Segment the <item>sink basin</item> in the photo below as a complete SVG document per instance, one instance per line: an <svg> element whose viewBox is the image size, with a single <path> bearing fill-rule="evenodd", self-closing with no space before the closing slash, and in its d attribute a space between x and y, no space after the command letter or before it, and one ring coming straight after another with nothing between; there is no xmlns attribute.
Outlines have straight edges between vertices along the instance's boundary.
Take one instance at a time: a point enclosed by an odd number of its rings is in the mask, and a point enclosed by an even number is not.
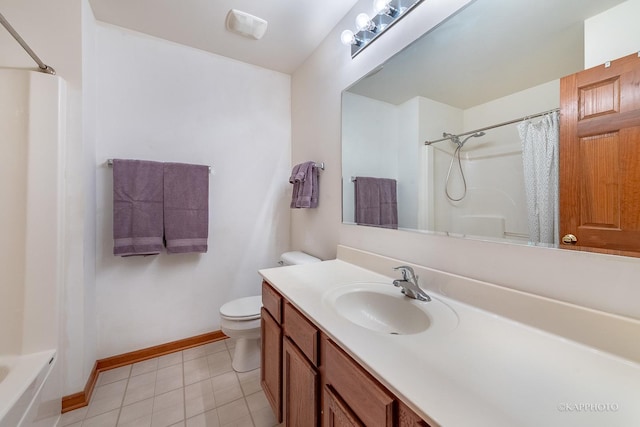
<svg viewBox="0 0 640 427"><path fill-rule="evenodd" d="M342 285L329 291L324 296L323 301L340 316L354 324L367 329L384 334L403 335L418 334L434 328L441 329L445 326L457 326L457 317L451 308L442 302L434 298L429 302L418 301L404 296L399 289L388 283L367 282Z"/></svg>

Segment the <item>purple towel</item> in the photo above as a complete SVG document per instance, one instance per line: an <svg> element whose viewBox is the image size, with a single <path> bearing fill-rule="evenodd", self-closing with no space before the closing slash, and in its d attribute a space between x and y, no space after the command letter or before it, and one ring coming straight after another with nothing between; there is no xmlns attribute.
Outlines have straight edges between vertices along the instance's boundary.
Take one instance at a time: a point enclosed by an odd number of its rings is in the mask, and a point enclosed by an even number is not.
<svg viewBox="0 0 640 427"><path fill-rule="evenodd" d="M208 226L209 174L208 166L176 163L164 163L164 225L167 253L207 252Z"/></svg>
<svg viewBox="0 0 640 427"><path fill-rule="evenodd" d="M398 224L396 182L394 179L364 177L356 177L355 184L355 220L358 225L367 225L397 229Z"/></svg>
<svg viewBox="0 0 640 427"><path fill-rule="evenodd" d="M147 161L113 159L113 219L114 255L123 256L146 255L156 255L163 249L163 167L162 163Z"/></svg>
<svg viewBox="0 0 640 427"><path fill-rule="evenodd" d="M290 208L317 208L318 204L319 188L319 172L313 161L300 164L294 166L289 182L293 184L292 197Z"/></svg>

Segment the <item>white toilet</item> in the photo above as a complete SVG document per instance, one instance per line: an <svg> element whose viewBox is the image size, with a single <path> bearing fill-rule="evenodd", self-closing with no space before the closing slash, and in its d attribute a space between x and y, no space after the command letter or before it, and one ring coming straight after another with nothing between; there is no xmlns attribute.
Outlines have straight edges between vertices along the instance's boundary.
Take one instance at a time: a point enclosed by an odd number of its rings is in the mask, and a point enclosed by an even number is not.
<svg viewBox="0 0 640 427"><path fill-rule="evenodd" d="M244 372L260 368L260 344L261 324L260 320L262 303L261 295L257 295L233 300L224 304L220 309L221 330L226 335L236 341L234 354L232 360L232 367L237 372ZM321 260L300 251L282 253L279 264L285 266L313 263Z"/></svg>

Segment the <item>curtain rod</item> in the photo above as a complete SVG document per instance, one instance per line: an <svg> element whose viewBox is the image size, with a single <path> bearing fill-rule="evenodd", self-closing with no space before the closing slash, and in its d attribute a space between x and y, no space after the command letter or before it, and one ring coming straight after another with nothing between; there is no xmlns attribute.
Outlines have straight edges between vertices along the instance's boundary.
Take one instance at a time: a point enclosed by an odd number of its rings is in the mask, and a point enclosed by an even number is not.
<svg viewBox="0 0 640 427"><path fill-rule="evenodd" d="M431 144L451 139L451 138L464 136L500 127L511 124L530 119L546 115L555 112L559 111L559 107L554 109L550 110L531 115L529 115L516 119L494 125L493 125L467 132L456 135L454 135L436 140L430 141L425 141L423 145L431 145Z"/></svg>
<svg viewBox="0 0 640 427"><path fill-rule="evenodd" d="M0 12L0 22L5 28L14 38L29 55L38 65L39 69L44 72L54 75L56 74L55 70L51 67L43 63L40 59L24 40L10 24Z"/></svg>

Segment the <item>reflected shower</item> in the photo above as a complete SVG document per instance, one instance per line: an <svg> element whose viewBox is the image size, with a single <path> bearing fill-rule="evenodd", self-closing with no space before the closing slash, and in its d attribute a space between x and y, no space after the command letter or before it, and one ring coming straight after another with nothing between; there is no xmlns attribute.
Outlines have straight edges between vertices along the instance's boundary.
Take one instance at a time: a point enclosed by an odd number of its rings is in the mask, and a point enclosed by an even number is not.
<svg viewBox="0 0 640 427"><path fill-rule="evenodd" d="M456 202L463 200L467 192L467 184L461 162L461 150L465 143L471 138L481 137L485 135L485 132L479 131L469 135L467 134L455 135L444 132L443 135L443 139L439 141L445 140L449 140L457 146L452 157L448 170L444 188L446 197L450 200ZM453 164L457 157L458 166L463 184L463 192L461 196L457 198L450 195L448 188ZM426 141L424 145L431 145L432 142ZM467 135L467 137L461 140L460 137ZM437 143L438 141L432 141Z"/></svg>

